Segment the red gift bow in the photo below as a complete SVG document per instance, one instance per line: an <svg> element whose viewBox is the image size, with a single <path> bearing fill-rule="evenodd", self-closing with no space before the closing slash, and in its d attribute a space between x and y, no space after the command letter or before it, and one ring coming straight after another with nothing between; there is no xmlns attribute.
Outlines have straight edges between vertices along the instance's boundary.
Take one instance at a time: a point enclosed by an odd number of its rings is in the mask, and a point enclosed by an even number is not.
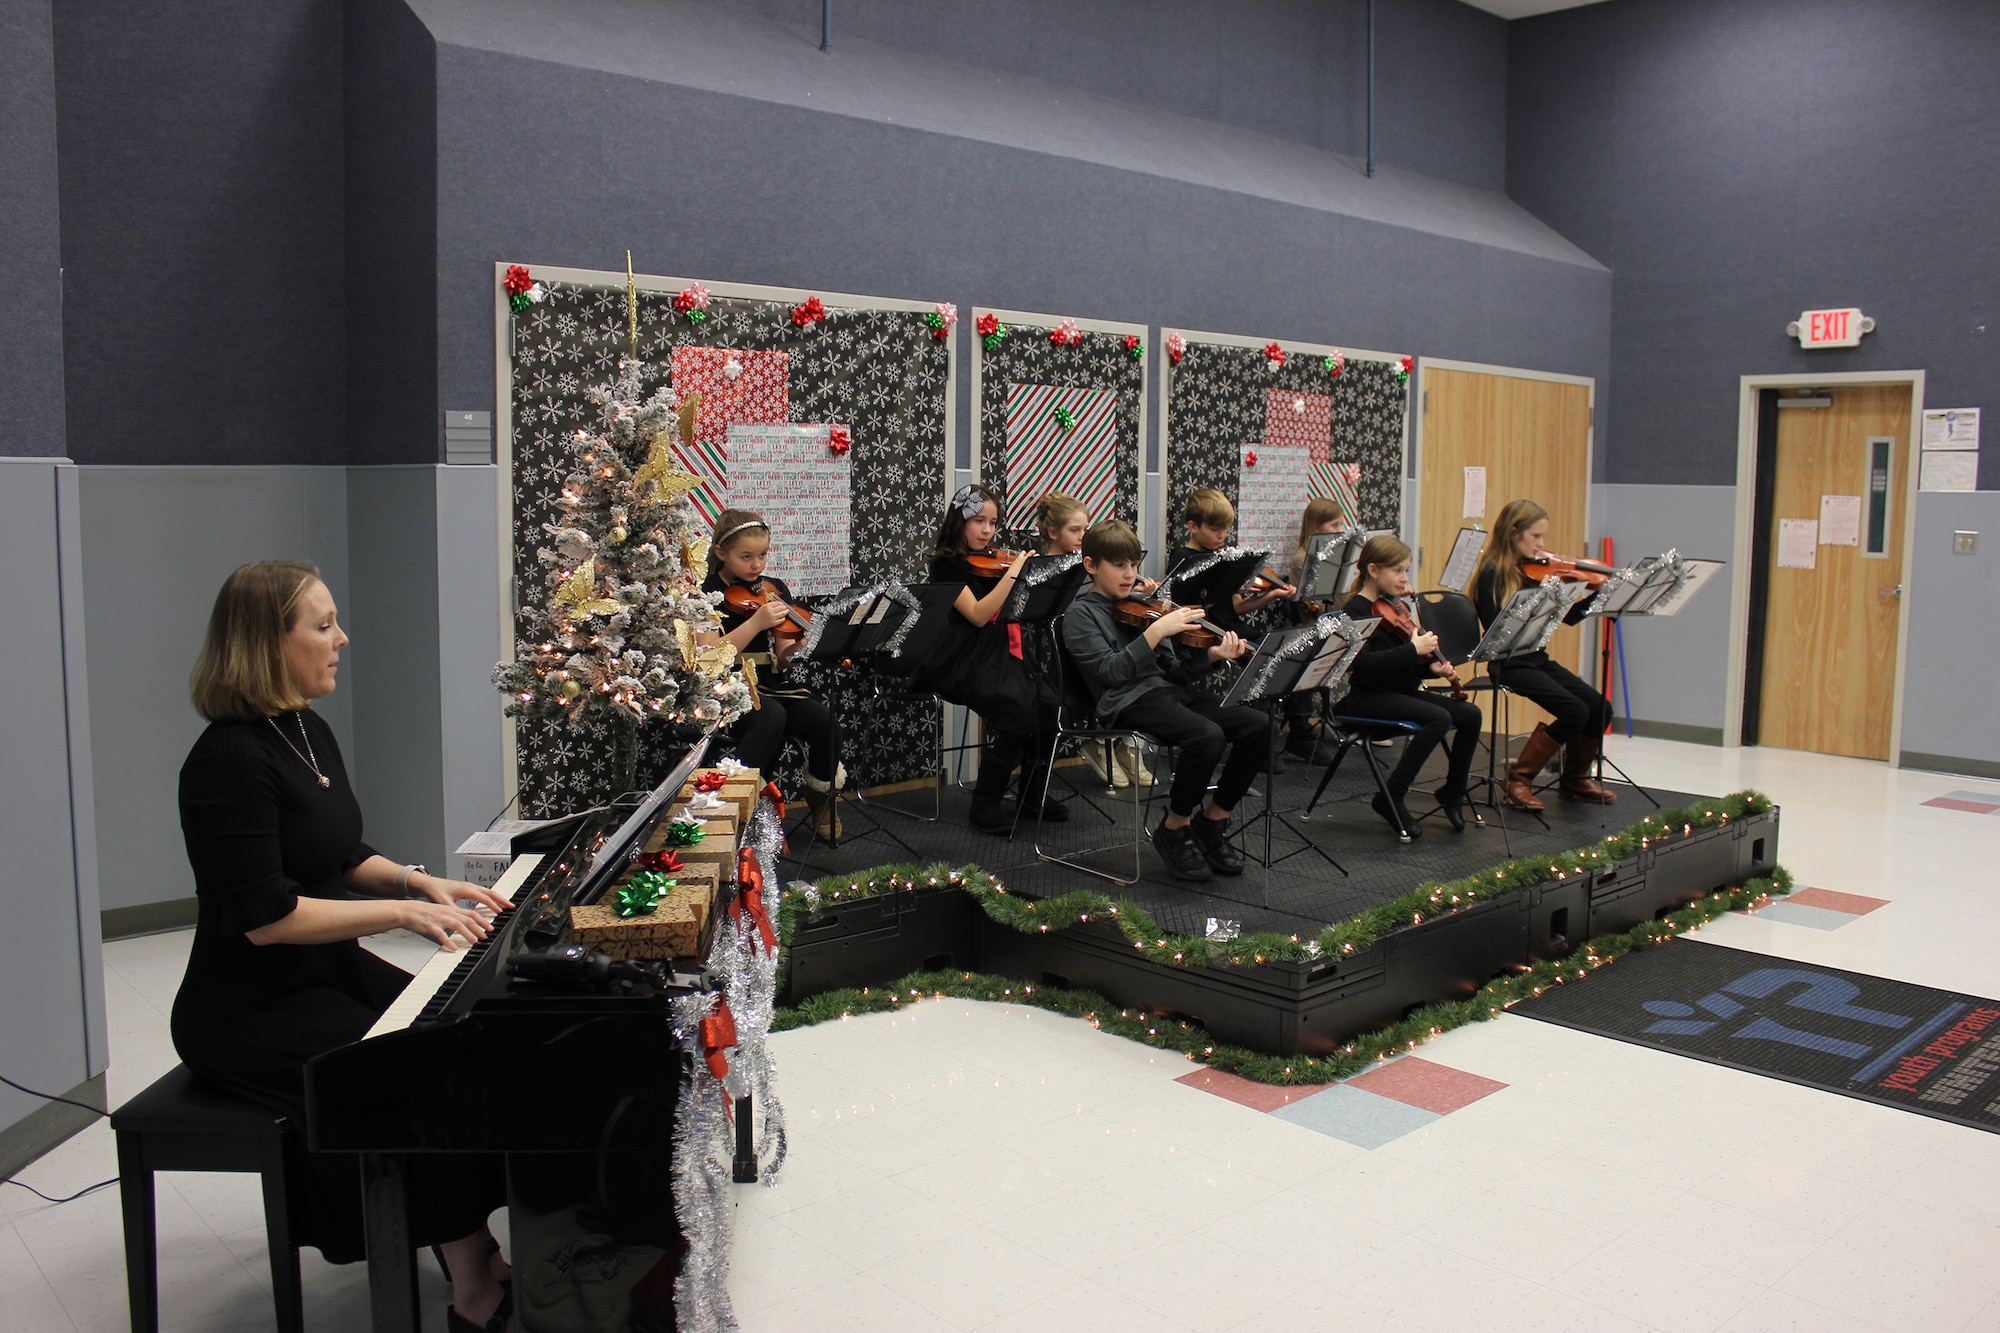
<svg viewBox="0 0 2000 1333"><path fill-rule="evenodd" d="M754 847L739 848L737 880L738 890L736 901L732 909L737 914L748 912L763 938L768 953L775 953L778 943L762 899L763 877Z"/></svg>
<svg viewBox="0 0 2000 1333"><path fill-rule="evenodd" d="M768 781L759 795L770 800L775 808L778 819L782 822L785 814L785 802L780 789L775 781Z"/></svg>
<svg viewBox="0 0 2000 1333"><path fill-rule="evenodd" d="M668 849L663 849L644 853L637 859L637 863L644 869L667 875L675 874L683 870L684 866L676 852Z"/></svg>
<svg viewBox="0 0 2000 1333"><path fill-rule="evenodd" d="M1264 346L1263 353L1268 359L1280 365L1284 363L1286 355L1279 343L1274 341Z"/></svg>
<svg viewBox="0 0 2000 1333"><path fill-rule="evenodd" d="M1073 320L1065 320L1050 332L1050 341L1056 345L1073 347L1079 345L1082 340L1082 333Z"/></svg>
<svg viewBox="0 0 2000 1333"><path fill-rule="evenodd" d="M1254 450L1246 453L1244 460L1245 465L1253 467L1257 464L1257 456Z"/></svg>
<svg viewBox="0 0 2000 1333"><path fill-rule="evenodd" d="M989 336L998 331L1001 324L996 314L988 313L978 317L975 324L976 332L983 337Z"/></svg>
<svg viewBox="0 0 2000 1333"><path fill-rule="evenodd" d="M1139 338L1135 335L1127 335L1124 340L1123 345L1128 352L1132 351L1138 347L1140 342Z"/></svg>
<svg viewBox="0 0 2000 1333"><path fill-rule="evenodd" d="M703 1056L715 1078L719 1080L727 1079L729 1065L726 1052L738 1044L736 1027L726 997L718 995L717 1013L700 1021L699 1034Z"/></svg>
<svg viewBox="0 0 2000 1333"><path fill-rule="evenodd" d="M932 328L931 335L935 340L942 341L948 340L951 330L949 324L940 324Z"/></svg>
<svg viewBox="0 0 2000 1333"><path fill-rule="evenodd" d="M709 770L697 774L694 781L694 786L698 792L707 793L712 793L722 788L726 782L726 775L718 770Z"/></svg>
<svg viewBox="0 0 2000 1333"><path fill-rule="evenodd" d="M796 326L803 327L825 318L826 312L824 305L817 296L812 296L805 302L793 308L790 319Z"/></svg>
<svg viewBox="0 0 2000 1333"><path fill-rule="evenodd" d="M534 285L534 281L528 269L520 265L510 265L503 280L503 288L510 296L522 294L527 291Z"/></svg>
<svg viewBox="0 0 2000 1333"><path fill-rule="evenodd" d="M1414 364L1414 360L1412 356L1405 356L1400 359L1400 364L1401 368L1406 375L1412 373Z"/></svg>
<svg viewBox="0 0 2000 1333"><path fill-rule="evenodd" d="M672 305L676 311L684 314L695 308L706 310L709 300L709 293L705 287L695 284L683 290L673 298Z"/></svg>
<svg viewBox="0 0 2000 1333"><path fill-rule="evenodd" d="M831 428L829 436L829 449L836 456L847 454L851 446L851 436L849 430L844 427L836 426Z"/></svg>

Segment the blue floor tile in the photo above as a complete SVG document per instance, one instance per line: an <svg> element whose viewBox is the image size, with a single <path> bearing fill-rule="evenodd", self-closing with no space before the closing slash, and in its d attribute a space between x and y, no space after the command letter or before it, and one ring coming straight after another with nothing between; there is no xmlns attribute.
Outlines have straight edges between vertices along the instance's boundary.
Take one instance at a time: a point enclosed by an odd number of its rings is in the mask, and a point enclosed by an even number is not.
<svg viewBox="0 0 2000 1333"><path fill-rule="evenodd" d="M1858 919L1857 915L1808 905L1780 900L1771 903L1754 914L1757 919L1769 918L1783 922L1828 931L1837 929Z"/></svg>
<svg viewBox="0 0 2000 1333"><path fill-rule="evenodd" d="M1273 1116L1367 1149L1376 1148L1441 1119L1437 1113L1341 1084L1271 1112Z"/></svg>

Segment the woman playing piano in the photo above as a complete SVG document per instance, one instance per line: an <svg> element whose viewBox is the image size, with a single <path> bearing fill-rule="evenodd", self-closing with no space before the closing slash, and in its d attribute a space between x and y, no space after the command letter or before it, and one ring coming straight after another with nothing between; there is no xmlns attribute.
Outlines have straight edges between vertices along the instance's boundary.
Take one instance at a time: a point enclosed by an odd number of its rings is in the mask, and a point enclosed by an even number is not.
<svg viewBox="0 0 2000 1333"><path fill-rule="evenodd" d="M495 892L390 861L362 841L362 817L333 734L310 704L334 691L340 650L348 643L327 588L310 565L271 560L241 567L221 587L190 682L193 705L209 722L181 768L178 806L199 904L190 960L171 1014L174 1045L188 1068L218 1089L306 1124L303 1069L311 1057L362 1038L411 977L361 946L360 939L398 927L428 936L449 950L487 935L485 910L510 906ZM499 1158L415 1158L408 1193L413 1240L440 1246L454 1283L446 1324L453 1332L505 1326L504 1276L485 1219L506 1199ZM363 1258L361 1187L352 1157L305 1153L303 1132L288 1137L296 1240L340 1264Z"/></svg>

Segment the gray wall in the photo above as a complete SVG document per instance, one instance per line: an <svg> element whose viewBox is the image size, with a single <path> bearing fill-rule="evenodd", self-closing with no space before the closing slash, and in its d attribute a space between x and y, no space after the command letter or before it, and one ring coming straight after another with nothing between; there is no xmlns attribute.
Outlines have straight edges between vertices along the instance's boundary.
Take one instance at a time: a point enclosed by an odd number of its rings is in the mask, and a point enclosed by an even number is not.
<svg viewBox="0 0 2000 1333"><path fill-rule="evenodd" d="M0 677L7 685L0 702L0 848L0 1013L0 1067L9 1078L44 1092L66 1095L107 1068L102 966L97 930L98 884L91 795L92 763L79 552L76 471L62 460L0 460L0 626ZM0 1085L0 1173L7 1173L78 1125L82 1111L65 1111ZM116 737L99 732L99 744L115 749Z"/></svg>
<svg viewBox="0 0 2000 1333"><path fill-rule="evenodd" d="M1062 85L1354 156L1366 154L1366 0L990 0L977 4L940 4L933 0L836 0L835 50L856 39ZM1503 185L1506 81L1506 23L1456 0L1388 0L1378 6L1377 145L1380 162L1488 189ZM820 6L807 0L714 0L716 7L785 24L813 44L820 39Z"/></svg>
<svg viewBox="0 0 2000 1333"><path fill-rule="evenodd" d="M346 461L341 0L206 0L200 5L137 5L114 0L65 0L55 8L55 61L65 294L63 311L70 455L80 463L325 464Z"/></svg>
<svg viewBox="0 0 2000 1333"><path fill-rule="evenodd" d="M0 272L8 276L6 335L0 350L0 456L56 457L65 454L63 414L60 247L52 22L50 0L0 0Z"/></svg>
<svg viewBox="0 0 2000 1333"><path fill-rule="evenodd" d="M1901 758L1907 765L2000 778L2000 710L1991 703L1990 668L1994 658L1995 626L2000 624L2000 491L1963 493L1927 493L1918 495ZM1979 533L1978 554L1966 557L1952 554L1952 534L1961 529Z"/></svg>
<svg viewBox="0 0 2000 1333"><path fill-rule="evenodd" d="M2000 267L2000 81L2000 7L1989 0L1899 0L1893 4L1819 0L1616 0L1510 24L1507 189L1511 197L1611 268L1615 293L1608 392L1609 470L1599 478L1619 483L1733 483L1739 375L1924 368L1929 406L1995 406L2000 380L2000 318L1994 274ZM1880 322L1857 349L1804 352L1782 330L1803 309L1856 304ZM1981 483L2000 487L2000 464L1988 449Z"/></svg>

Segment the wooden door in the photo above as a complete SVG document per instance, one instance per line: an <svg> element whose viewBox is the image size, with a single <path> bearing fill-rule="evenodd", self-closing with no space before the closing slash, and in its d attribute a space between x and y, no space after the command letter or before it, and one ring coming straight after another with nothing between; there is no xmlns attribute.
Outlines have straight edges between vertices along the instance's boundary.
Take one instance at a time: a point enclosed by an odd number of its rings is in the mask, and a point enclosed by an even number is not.
<svg viewBox="0 0 2000 1333"><path fill-rule="evenodd" d="M1591 393L1588 385L1425 367L1422 378L1418 588L1435 589L1459 530L1476 524L1486 530L1508 500L1533 498L1550 512L1549 548L1565 556L1585 556L1590 457ZM1466 467L1486 468L1486 503L1481 519L1464 517ZM1584 626L1559 629L1548 649L1554 661L1576 668ZM1510 731L1524 731L1548 716L1524 698L1511 700ZM1583 674L1594 677L1595 660Z"/></svg>
<svg viewBox="0 0 2000 1333"><path fill-rule="evenodd" d="M1770 545L1760 553L1768 576L1757 741L1762 745L1883 760L1889 759L1900 605L1904 510L1909 480L1907 458L1910 389L1906 384L1833 389L1831 408L1788 408L1778 412ZM1821 521L1823 496L1858 497L1861 513L1858 545L1813 545L1813 569L1780 566L1785 519ZM1886 463L1887 476L1879 497L1870 486L1876 463ZM1893 439L1885 459L1875 457L1880 439ZM1871 552L1871 525L1877 526L1879 554Z"/></svg>

